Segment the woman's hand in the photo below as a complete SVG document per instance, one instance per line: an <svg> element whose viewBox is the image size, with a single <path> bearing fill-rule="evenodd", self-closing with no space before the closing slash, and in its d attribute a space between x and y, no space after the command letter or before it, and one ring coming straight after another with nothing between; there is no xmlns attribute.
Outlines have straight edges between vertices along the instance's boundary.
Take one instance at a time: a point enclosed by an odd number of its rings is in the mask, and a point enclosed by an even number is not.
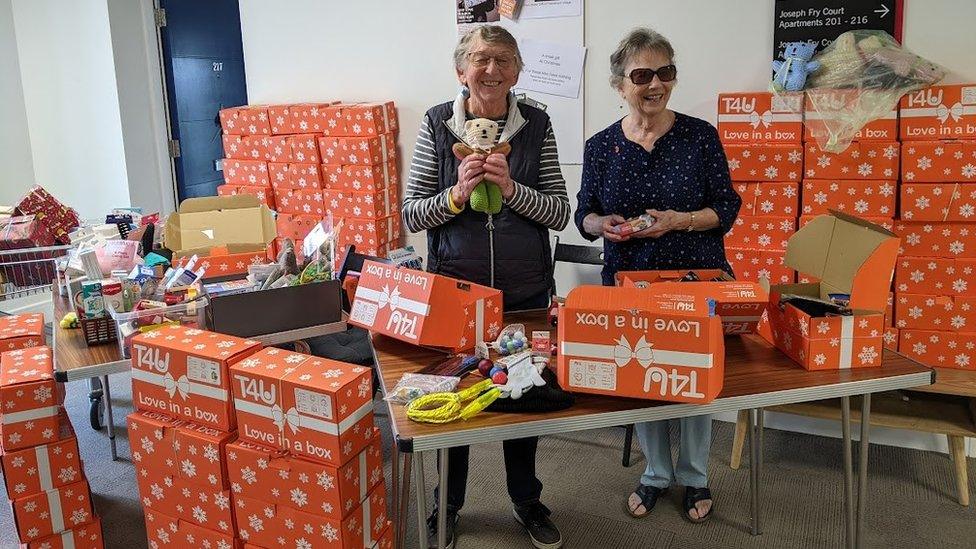
<svg viewBox="0 0 976 549"><path fill-rule="evenodd" d="M661 211L649 209L645 211L655 218L655 223L646 229L632 234L630 238L657 238L671 231L682 231L687 230L691 222L691 214L688 212L679 212L672 210Z"/></svg>
<svg viewBox="0 0 976 549"><path fill-rule="evenodd" d="M583 223L585 232L597 236L601 236L607 240L613 242L622 242L628 240L632 235L626 236L622 236L612 231L613 227L626 221L622 216L614 214L603 216L593 213L585 217Z"/></svg>
<svg viewBox="0 0 976 549"><path fill-rule="evenodd" d="M470 154L461 161L458 167L458 182L451 188L451 197L455 205L460 207L468 201L475 187L481 182L485 175L485 156L478 154Z"/></svg>
<svg viewBox="0 0 976 549"><path fill-rule="evenodd" d="M485 177L490 181L498 185L500 189L502 196L505 200L509 200L514 194L515 189L514 182L511 178L506 156L499 153L489 154L484 164Z"/></svg>

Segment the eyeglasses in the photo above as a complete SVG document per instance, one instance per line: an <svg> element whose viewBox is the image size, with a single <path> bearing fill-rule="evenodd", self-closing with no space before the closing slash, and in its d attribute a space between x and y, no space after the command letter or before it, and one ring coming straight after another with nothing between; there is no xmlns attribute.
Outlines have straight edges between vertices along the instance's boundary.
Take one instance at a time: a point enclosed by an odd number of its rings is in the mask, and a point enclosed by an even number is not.
<svg viewBox="0 0 976 549"><path fill-rule="evenodd" d="M479 53L471 53L468 56L473 65L478 68L484 68L488 66L492 60L494 60L496 67L503 70L513 67L515 64L515 57L510 55L493 56Z"/></svg>
<svg viewBox="0 0 976 549"><path fill-rule="evenodd" d="M675 80L677 75L677 68L673 63L656 69L644 68L633 69L629 75L629 79L636 85L645 85L651 83L656 74L660 82L669 82Z"/></svg>

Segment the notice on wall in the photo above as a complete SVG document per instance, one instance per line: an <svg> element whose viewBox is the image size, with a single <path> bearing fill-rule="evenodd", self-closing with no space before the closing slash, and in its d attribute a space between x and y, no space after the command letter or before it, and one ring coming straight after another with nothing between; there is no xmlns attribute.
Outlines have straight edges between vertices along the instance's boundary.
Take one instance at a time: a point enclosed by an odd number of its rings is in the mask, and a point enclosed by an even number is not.
<svg viewBox="0 0 976 549"><path fill-rule="evenodd" d="M524 0L519 17L523 19L565 17L579 16L582 15L582 0Z"/></svg>
<svg viewBox="0 0 976 549"><path fill-rule="evenodd" d="M519 44L520 49L525 66L516 86L516 90L523 90L569 98L579 98L585 54L585 47L567 45L530 39L522 39Z"/></svg>
<svg viewBox="0 0 976 549"><path fill-rule="evenodd" d="M821 51L841 34L853 30L883 30L901 42L902 24L902 8L903 0L776 0L774 8L774 59L782 59L785 43L797 41L815 41L818 45L817 51Z"/></svg>
<svg viewBox="0 0 976 549"><path fill-rule="evenodd" d="M500 17L497 0L456 0L455 4L457 29L459 37L476 27L488 24L496 24L500 21Z"/></svg>

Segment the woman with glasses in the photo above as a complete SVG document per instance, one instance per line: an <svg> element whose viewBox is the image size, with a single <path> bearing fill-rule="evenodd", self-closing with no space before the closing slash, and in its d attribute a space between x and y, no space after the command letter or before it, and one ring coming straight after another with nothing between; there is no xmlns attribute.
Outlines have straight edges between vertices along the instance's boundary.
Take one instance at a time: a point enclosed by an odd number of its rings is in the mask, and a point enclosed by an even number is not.
<svg viewBox="0 0 976 549"><path fill-rule="evenodd" d="M629 107L628 115L587 140L575 222L583 237L591 241L603 237L605 253L603 284L613 285L615 273L622 270L659 270L717 268L732 272L725 255L723 237L736 220L741 200L731 185L727 161L715 128L707 122L667 109L677 75L673 48L666 38L653 30L638 28L624 38L610 58L611 83ZM668 421L652 422L635 425L647 465L636 490L628 497L627 510L634 518L649 515L659 497L674 483L684 486L683 510L688 520L701 523L712 515L712 497L707 486L707 468L711 437L711 416L697 416L679 420L680 437L677 467L672 463ZM643 213L653 217L654 222L644 230L622 236L613 227Z"/></svg>
<svg viewBox="0 0 976 549"><path fill-rule="evenodd" d="M412 232L427 231L429 271L502 289L505 310L545 308L549 301L551 254L548 231L561 230L568 224L570 208L564 180L561 174L553 129L544 111L517 101L511 91L523 66L516 40L502 27L490 25L475 28L461 38L454 52L455 73L464 91L452 102L443 103L427 111L416 142L402 210L404 225ZM542 486L535 473L537 437L504 441L503 445L508 493L513 503L515 519L525 527L535 547L556 549L562 545L561 533L549 518L550 511L540 502ZM449 449L448 509L434 510L428 521L429 538L435 547L438 511L446 512L448 546L453 547L456 522L465 497L469 450L468 446ZM498 124L497 142L508 142L512 148L508 156L472 154L458 161L451 148L465 136L465 121L484 117ZM469 202L474 189L484 178L498 185L502 204L499 213L476 212Z"/></svg>

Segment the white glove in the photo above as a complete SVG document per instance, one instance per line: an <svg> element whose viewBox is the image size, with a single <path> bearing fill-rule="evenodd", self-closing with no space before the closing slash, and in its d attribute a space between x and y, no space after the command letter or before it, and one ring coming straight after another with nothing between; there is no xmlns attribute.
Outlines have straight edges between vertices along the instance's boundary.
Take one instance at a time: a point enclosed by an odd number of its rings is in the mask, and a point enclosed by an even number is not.
<svg viewBox="0 0 976 549"><path fill-rule="evenodd" d="M534 386L543 386L547 383L541 377L541 372L538 366L532 363L530 356L529 358L509 367L507 377L507 383L498 387L502 392L502 396L507 396L513 399L519 399L523 394Z"/></svg>

